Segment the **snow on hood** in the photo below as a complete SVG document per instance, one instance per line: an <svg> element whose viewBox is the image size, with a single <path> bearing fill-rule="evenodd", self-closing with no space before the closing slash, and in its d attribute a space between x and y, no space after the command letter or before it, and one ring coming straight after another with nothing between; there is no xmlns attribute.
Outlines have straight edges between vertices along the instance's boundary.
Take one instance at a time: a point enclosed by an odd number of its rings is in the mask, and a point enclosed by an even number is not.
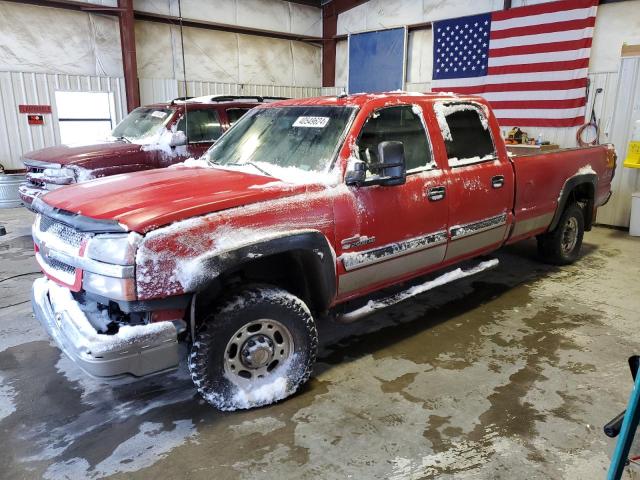
<svg viewBox="0 0 640 480"><path fill-rule="evenodd" d="M63 165L80 166L90 168L94 162L99 161L102 167L105 159L113 159L110 161L128 160L127 155L139 153L141 149L140 145L123 142L115 141L113 142L106 142L88 145L61 145L28 152L24 156L25 161L33 160Z"/></svg>
<svg viewBox="0 0 640 480"><path fill-rule="evenodd" d="M312 184L320 184L330 186L334 186L338 184L340 179L338 169L334 169L330 172L307 171L293 166L283 167L266 162L257 161L243 164L233 165L212 164L203 157L198 159L190 158L181 163L173 165L169 168L181 167L196 168L211 168L224 170L244 172L255 175L261 175L276 179L270 183L272 187L276 181L297 185ZM259 188L258 184L250 188Z"/></svg>
<svg viewBox="0 0 640 480"><path fill-rule="evenodd" d="M50 206L93 218L114 220L123 224L130 230L143 233L155 228L192 217L259 202L282 198L307 191L308 185L285 185L281 188L274 188L273 179L264 175L212 168L208 168L196 173L192 168L180 167L176 168L149 170L106 177L52 191L42 198ZM270 184L268 188L258 188L264 184Z"/></svg>

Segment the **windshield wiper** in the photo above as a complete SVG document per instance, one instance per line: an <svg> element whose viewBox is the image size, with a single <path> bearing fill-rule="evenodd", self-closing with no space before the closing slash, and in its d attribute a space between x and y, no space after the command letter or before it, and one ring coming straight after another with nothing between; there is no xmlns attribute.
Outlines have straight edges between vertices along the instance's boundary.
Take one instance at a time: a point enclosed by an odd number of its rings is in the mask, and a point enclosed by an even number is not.
<svg viewBox="0 0 640 480"><path fill-rule="evenodd" d="M253 162L245 162L243 163L229 163L226 165L233 166L239 166L248 165L252 166L259 171L264 174L270 177L274 177L274 175L273 175L257 165Z"/></svg>
<svg viewBox="0 0 640 480"><path fill-rule="evenodd" d="M116 140L121 141L123 141L127 143L133 143L127 137L123 136L118 136L120 137L116 137Z"/></svg>

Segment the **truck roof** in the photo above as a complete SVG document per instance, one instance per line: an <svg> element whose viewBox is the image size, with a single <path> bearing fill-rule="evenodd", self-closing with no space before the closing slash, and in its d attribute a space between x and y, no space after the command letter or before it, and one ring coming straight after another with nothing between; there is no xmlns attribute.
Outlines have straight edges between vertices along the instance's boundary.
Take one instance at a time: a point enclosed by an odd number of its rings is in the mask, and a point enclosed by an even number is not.
<svg viewBox="0 0 640 480"><path fill-rule="evenodd" d="M370 101L382 99L393 100L395 99L428 101L451 100L466 100L486 103L482 97L470 95L462 95L446 92L430 92L426 93L398 91L374 93L360 93L345 95L304 98L286 100L269 103L270 106L361 106Z"/></svg>

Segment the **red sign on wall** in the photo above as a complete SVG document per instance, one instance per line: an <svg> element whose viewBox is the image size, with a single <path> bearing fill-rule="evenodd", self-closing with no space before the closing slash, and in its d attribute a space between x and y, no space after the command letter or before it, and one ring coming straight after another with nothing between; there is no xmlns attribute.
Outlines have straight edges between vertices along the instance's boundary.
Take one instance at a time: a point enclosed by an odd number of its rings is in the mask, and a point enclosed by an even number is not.
<svg viewBox="0 0 640 480"><path fill-rule="evenodd" d="M28 114L51 114L52 110L50 105L19 105L19 113Z"/></svg>
<svg viewBox="0 0 640 480"><path fill-rule="evenodd" d="M43 115L27 115L29 125L43 125L44 123L44 119Z"/></svg>

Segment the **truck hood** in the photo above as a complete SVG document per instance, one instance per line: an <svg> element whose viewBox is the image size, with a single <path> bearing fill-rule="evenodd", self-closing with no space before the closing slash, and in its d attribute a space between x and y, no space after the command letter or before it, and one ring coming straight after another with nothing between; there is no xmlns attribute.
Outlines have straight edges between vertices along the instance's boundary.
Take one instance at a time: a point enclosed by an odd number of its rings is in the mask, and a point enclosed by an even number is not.
<svg viewBox="0 0 640 480"><path fill-rule="evenodd" d="M73 165L87 167L91 167L92 161L98 159L102 162L106 159L119 157L124 159L130 154L139 152L143 146L136 144L117 141L86 145L63 145L41 149L26 153L24 156L25 161L33 160L63 165Z"/></svg>
<svg viewBox="0 0 640 480"><path fill-rule="evenodd" d="M129 230L144 233L161 226L188 218L227 209L297 194L305 192L310 186L285 183L271 177L215 168L172 167L154 170L122 174L60 188L41 197L44 202L52 207L95 219L114 220L126 226Z"/></svg>

